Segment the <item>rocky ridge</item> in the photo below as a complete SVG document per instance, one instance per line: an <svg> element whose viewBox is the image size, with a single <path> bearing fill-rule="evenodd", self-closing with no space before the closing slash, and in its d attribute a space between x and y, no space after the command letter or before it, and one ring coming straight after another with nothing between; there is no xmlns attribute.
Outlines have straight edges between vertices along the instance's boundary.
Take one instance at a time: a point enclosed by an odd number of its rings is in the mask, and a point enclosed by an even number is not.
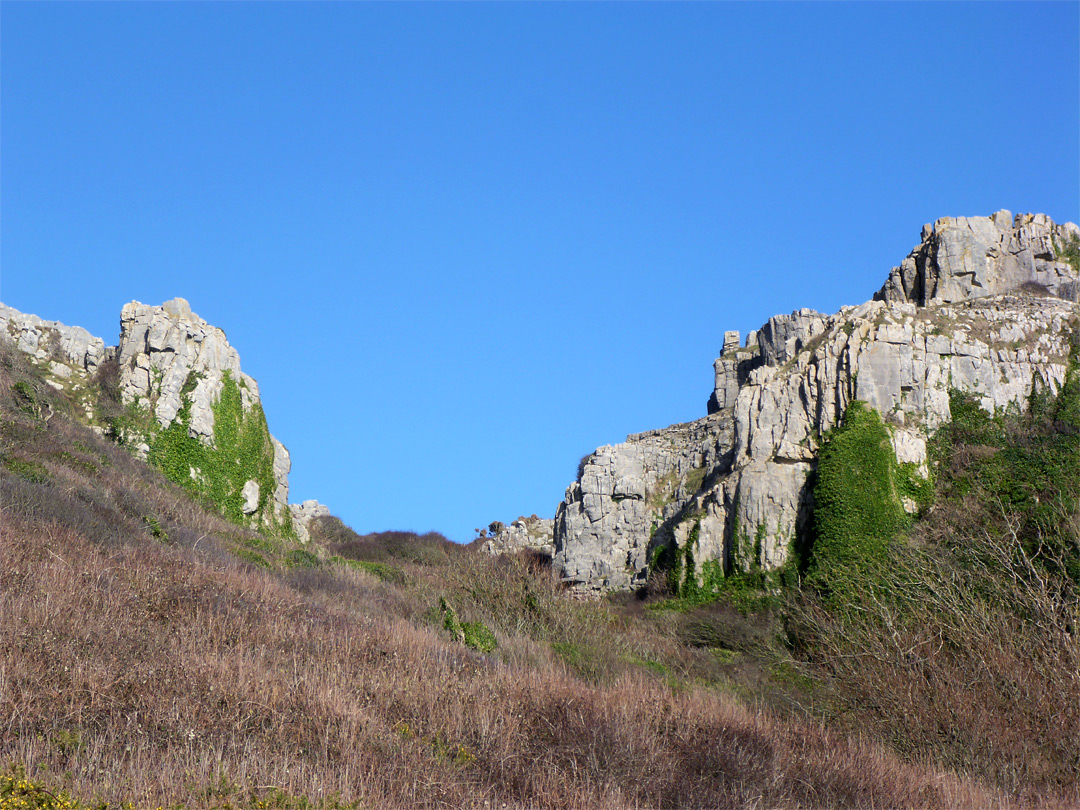
<svg viewBox="0 0 1080 810"><path fill-rule="evenodd" d="M790 558L794 544L806 534L811 505L808 482L823 435L838 424L849 403L859 399L878 411L888 423L897 460L914 479L928 477L927 438L950 417L950 390L974 395L984 409L1022 408L1034 391L1056 392L1064 381L1069 361L1069 336L1079 328L1080 273L1063 253L1080 245L1080 228L1071 223L1057 225L1044 215L1016 215L1001 210L991 217L945 218L923 228L921 242L891 275L874 300L829 316L806 309L772 318L742 343L737 332L725 333L723 352L714 365L714 385L706 418L631 436L623 444L602 447L586 458L557 511L554 527L554 562L566 581L586 591L626 590L641 586L661 554L675 552L686 564L688 580L704 588L735 571L781 569ZM918 507L909 497L903 505L912 512Z"/></svg>
<svg viewBox="0 0 1080 810"><path fill-rule="evenodd" d="M192 312L188 302L179 297L158 307L132 302L122 308L118 345L109 347L82 328L44 320L0 304L0 331L31 357L52 387L67 390L85 411L81 416L98 432L106 431L95 415L94 378L106 362L116 360L119 396L128 413L109 427L123 443L164 470L175 481L211 496L222 510L240 522L306 538L306 523L326 509L313 502L290 506L288 502L288 474L292 465L287 449L267 429L257 382L242 371L238 354L223 333ZM237 471L246 471L250 474L239 480ZM227 430L217 423L224 418Z"/></svg>
<svg viewBox="0 0 1080 810"><path fill-rule="evenodd" d="M42 373L47 383L56 390L67 391L83 410L83 416L90 424L95 425L95 398L89 384L91 376L96 373L104 361L115 356L115 347L106 347L103 339L93 336L85 328L68 326L56 321L48 321L31 314L26 314L0 303L0 335L7 335L17 347L28 355Z"/></svg>

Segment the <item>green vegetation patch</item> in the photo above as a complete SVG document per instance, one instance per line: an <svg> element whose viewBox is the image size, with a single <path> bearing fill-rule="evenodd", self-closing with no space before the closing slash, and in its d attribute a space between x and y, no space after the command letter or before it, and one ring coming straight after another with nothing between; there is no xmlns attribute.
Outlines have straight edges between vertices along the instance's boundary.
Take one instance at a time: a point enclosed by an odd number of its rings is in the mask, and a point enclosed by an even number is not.
<svg viewBox="0 0 1080 810"><path fill-rule="evenodd" d="M25 414L34 418L41 418L43 410L43 404L29 383L24 380L20 380L11 386L11 394L17 408Z"/></svg>
<svg viewBox="0 0 1080 810"><path fill-rule="evenodd" d="M945 498L957 504L974 498L988 513L985 520L997 520L1006 514L1012 517L1012 530L1029 556L1052 569L1063 569L1074 583L1080 584L1080 548L1076 544L1075 531L1080 493L1080 364L1074 347L1065 381L1056 397L1042 392L1032 396L1030 409L1025 413L988 414L969 396L953 391L949 400L954 420L935 435L931 451L943 468Z"/></svg>
<svg viewBox="0 0 1080 810"><path fill-rule="evenodd" d="M853 401L847 408L841 424L826 439L821 449L814 487L813 534L809 565L810 580L821 591L839 596L844 590L846 580L865 576L884 561L888 542L910 522L901 505L897 480L900 476L888 430L878 413L859 401Z"/></svg>
<svg viewBox="0 0 1080 810"><path fill-rule="evenodd" d="M251 518L243 513L243 486L252 479L259 485L258 505L252 517L259 521L259 529L283 536L291 536L292 524L287 515L281 520L266 520L266 512L275 488L273 465L274 450L261 404L257 403L244 412L240 387L227 370L224 374L220 397L214 405L214 445L210 446L190 435L191 407L190 395L198 384L199 374L190 374L181 391L182 404L175 420L164 430L151 425L149 431L149 461L175 483L196 494L207 497L219 512L232 522L245 526ZM123 428L147 428L147 420L139 418L150 415L145 408L138 414L129 409Z"/></svg>
<svg viewBox="0 0 1080 810"><path fill-rule="evenodd" d="M27 460L11 454L0 454L0 466L10 473L34 483L46 483L50 477L45 468L35 461Z"/></svg>
<svg viewBox="0 0 1080 810"><path fill-rule="evenodd" d="M152 515L146 515L143 519L145 524L153 537L162 542L168 542L168 535L158 518Z"/></svg>
<svg viewBox="0 0 1080 810"><path fill-rule="evenodd" d="M481 652L488 653L493 652L497 645L496 637L491 629L481 622L463 622L461 626L464 644Z"/></svg>
<svg viewBox="0 0 1080 810"><path fill-rule="evenodd" d="M1069 263L1075 273L1080 273L1080 240L1074 236L1067 242L1063 245L1054 245L1058 258Z"/></svg>
<svg viewBox="0 0 1080 810"><path fill-rule="evenodd" d="M89 476L93 476L99 473L100 469L95 462L77 455L68 451L62 451L54 455L56 459L66 466L83 474Z"/></svg>
<svg viewBox="0 0 1080 810"><path fill-rule="evenodd" d="M337 795L310 797L291 794L273 786L254 786L246 788L232 782L224 776L207 786L189 785L189 803L179 802L170 805L171 810L187 810L188 806L212 810L359 810L360 802L345 802ZM114 802L84 801L66 791L27 777L25 769L19 765L12 765L6 773L0 774L0 810L163 810L161 806L142 805L130 800ZM463 760L471 764L472 758L462 745L456 748L445 747L454 765Z"/></svg>
<svg viewBox="0 0 1080 810"><path fill-rule="evenodd" d="M305 549L294 549L285 554L285 562L288 567L297 568L320 568L321 562L315 554Z"/></svg>
<svg viewBox="0 0 1080 810"><path fill-rule="evenodd" d="M358 560L337 556L333 556L331 561L357 570L361 570L376 577L382 581L398 584L404 584L407 578L404 572L396 566L386 563Z"/></svg>
<svg viewBox="0 0 1080 810"><path fill-rule="evenodd" d="M493 631L481 622L460 622L454 609L445 598L440 598L440 606L443 616L443 627L460 642L473 649L486 653L491 653L496 648L497 644Z"/></svg>

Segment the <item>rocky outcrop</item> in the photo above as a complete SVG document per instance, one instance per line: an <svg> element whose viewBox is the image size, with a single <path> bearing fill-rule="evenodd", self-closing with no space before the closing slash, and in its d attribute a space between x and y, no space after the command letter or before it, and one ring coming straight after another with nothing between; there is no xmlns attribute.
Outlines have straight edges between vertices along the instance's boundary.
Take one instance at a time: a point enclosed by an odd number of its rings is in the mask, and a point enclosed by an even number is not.
<svg viewBox="0 0 1080 810"><path fill-rule="evenodd" d="M601 447L583 460L577 482L571 485L557 511L554 528L555 563L566 580L598 590L625 590L644 584L648 570L649 555L661 538L671 536L681 523L695 494L700 491L710 471L724 467L725 456L732 444L732 423L729 412L721 412L698 421L630 436L625 444Z"/></svg>
<svg viewBox="0 0 1080 810"><path fill-rule="evenodd" d="M922 241L891 274L874 299L890 302L911 302L924 306L931 302L951 303L1028 288L1075 302L1080 300L1080 289L1074 268L1061 261L1059 255L1063 248L1080 239L1080 228L1072 223L1057 225L1044 214L1024 214L1015 216L1003 209L990 217L945 217L923 227Z"/></svg>
<svg viewBox="0 0 1080 810"><path fill-rule="evenodd" d="M95 402L89 381L113 350L107 349L103 340L92 335L82 327L68 326L57 321L46 321L33 314L26 314L0 303L0 333L10 338L13 344L28 355L41 372L46 382L55 389L68 392L74 402L82 408L84 417L91 426L95 424Z"/></svg>
<svg viewBox="0 0 1080 810"><path fill-rule="evenodd" d="M315 500L307 500L300 504L291 504L289 508L297 536L300 542L307 544L310 540L310 525L316 518L330 516L329 508Z"/></svg>
<svg viewBox="0 0 1080 810"><path fill-rule="evenodd" d="M239 356L221 329L212 326L194 313L185 299L177 298L156 307L133 302L123 306L117 356L120 372L120 392L124 405L152 414L155 423L142 428L136 423L128 428L124 439L170 474L188 475L196 489L213 494L223 510L257 527L289 524L288 475L291 464L286 448L268 432L256 381L242 371ZM170 433L175 440L177 429L206 450L189 453L193 445L164 440ZM242 480L232 480L238 468L247 471ZM224 432L216 422L221 418L229 424ZM176 458L181 452L192 457L190 461Z"/></svg>
<svg viewBox="0 0 1080 810"><path fill-rule="evenodd" d="M495 556L503 554L512 554L526 550L530 550L550 558L554 553L553 535L554 519L542 519L534 515L530 517L520 517L508 526L496 521L489 525L491 537L479 545L480 551Z"/></svg>
<svg viewBox="0 0 1080 810"><path fill-rule="evenodd" d="M110 426L113 433L138 455L156 464L173 480L209 496L226 515L251 526L290 533L293 518L288 502L288 475L291 465L288 451L267 429L256 381L241 370L239 354L228 342L223 331L198 318L184 299L178 298L156 307L132 302L122 308L118 346L111 347L82 328L44 320L0 304L0 331L31 357L51 386L66 391L83 409L86 422L102 433L106 427L95 420L96 395L93 376L111 359L117 362L119 395L128 412Z"/></svg>
<svg viewBox="0 0 1080 810"><path fill-rule="evenodd" d="M60 363L69 366L68 372L59 375L67 378L73 371L79 374L94 373L107 356L103 339L93 336L83 327L67 326L57 321L46 321L35 315L22 313L0 302L0 329L10 337L18 348L36 359Z"/></svg>
<svg viewBox="0 0 1080 810"><path fill-rule="evenodd" d="M1000 213L988 218L946 218L924 230L922 242L893 274L875 300L830 316L805 310L772 318L741 345L736 333L726 333L721 357L714 363L715 383L705 419L630 437L625 444L602 447L584 461L577 481L569 487L555 519L555 562L566 580L585 590L629 589L642 585L658 555L676 553L688 581L700 587L735 570L778 569L788 560L793 543L806 533L811 506L808 483L822 436L838 423L851 400L865 401L887 419L898 461L909 465L913 475L927 476L926 438L950 417L950 389L970 393L988 410L1024 406L1033 391L1056 391L1066 378L1070 334L1078 329L1077 268L1058 258L1058 251L1080 239L1080 230L1073 224L1058 226L1044 216Z"/></svg>
<svg viewBox="0 0 1080 810"><path fill-rule="evenodd" d="M208 324L192 312L186 299L178 298L159 306L149 306L133 301L122 309L118 356L121 372L121 393L124 403L149 406L161 427L171 425L185 401L190 405L191 434L208 441L212 439L214 424L213 404L220 398L224 376L228 372L240 386L245 411L259 398L257 383L241 371L239 355L229 344L223 331Z"/></svg>

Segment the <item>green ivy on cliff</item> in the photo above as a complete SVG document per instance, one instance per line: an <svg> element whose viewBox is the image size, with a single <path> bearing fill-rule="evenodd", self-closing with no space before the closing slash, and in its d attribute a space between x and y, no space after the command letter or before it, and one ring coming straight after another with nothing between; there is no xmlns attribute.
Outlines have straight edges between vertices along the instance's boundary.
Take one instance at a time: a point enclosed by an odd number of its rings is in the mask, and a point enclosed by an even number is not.
<svg viewBox="0 0 1080 810"><path fill-rule="evenodd" d="M238 524L246 524L250 518L242 513L242 490L246 481L255 480L259 487L259 499L255 517L260 523L259 528L281 535L290 535L291 523L288 518L267 520L265 511L273 496L275 485L273 465L274 451L263 410L257 401L247 412L243 408L241 387L227 370L223 377L220 397L213 406L214 422L214 446L209 446L190 434L191 406L190 395L199 381L196 374L190 374L181 391L181 407L172 423L149 438L149 461L160 469L168 478L191 492L207 497L226 518Z"/></svg>
<svg viewBox="0 0 1080 810"><path fill-rule="evenodd" d="M811 583L828 595L841 596L847 579L866 575L885 559L888 543L910 521L900 503L898 481L901 477L887 428L878 413L859 401L852 401L847 409L841 424L827 438L820 453L814 486L813 533L808 572Z"/></svg>

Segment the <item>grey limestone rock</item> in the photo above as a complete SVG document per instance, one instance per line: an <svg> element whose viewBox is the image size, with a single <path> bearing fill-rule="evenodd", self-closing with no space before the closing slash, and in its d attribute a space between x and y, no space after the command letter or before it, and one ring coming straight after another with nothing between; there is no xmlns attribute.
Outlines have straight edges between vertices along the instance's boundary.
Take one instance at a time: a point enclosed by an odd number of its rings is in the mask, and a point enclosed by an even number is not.
<svg viewBox="0 0 1080 810"><path fill-rule="evenodd" d="M554 553L553 536L554 520L531 517L521 517L507 526L494 521L491 525L492 536L480 545L480 550L490 555L511 554L524 550L531 550L552 558Z"/></svg>
<svg viewBox="0 0 1080 810"><path fill-rule="evenodd" d="M188 417L189 435L214 447L214 407L221 395L226 374L238 383L243 411L248 414L261 401L257 382L241 370L239 354L229 344L223 331L210 325L192 311L186 300L178 297L158 307L132 302L122 308L118 346L110 347L84 329L26 314L0 303L0 334L7 337L39 366L49 385L72 393L74 400L83 404L87 421L101 433L105 428L94 423L94 399L89 381L106 359L116 359L120 372L120 394L125 405L149 409L160 428L171 426L186 403L190 406ZM241 492L243 514L276 522L291 518L288 500L288 476L291 466L290 454L282 443L270 435L274 488L262 515L255 515L262 492L257 481L249 480ZM149 436L131 434L125 438L137 455L146 458L150 451ZM201 471L192 470L192 480L200 480Z"/></svg>
<svg viewBox="0 0 1080 810"><path fill-rule="evenodd" d="M182 405L181 392L189 378L197 378L197 383L190 395L192 433L210 440L213 435L213 404L220 395L223 376L228 371L248 394L244 397L246 410L259 398L255 381L241 372L239 354L228 343L223 331L208 324L192 312L187 302L182 299L175 299L161 306L149 306L133 301L122 309L118 359L121 369L121 394L125 403L137 403L151 406L160 426L165 427L172 423Z"/></svg>
<svg viewBox="0 0 1080 810"><path fill-rule="evenodd" d="M1044 214L1020 214L1015 216L1003 209L990 217L946 217L924 227L922 241L897 268L893 268L887 281L874 298L891 302L909 301L924 306L933 301L949 303L1019 290L1027 285L1073 302L1080 300L1080 293L1075 270L1059 257L1059 251L1080 238L1080 230L1074 222L1057 225Z"/></svg>
<svg viewBox="0 0 1080 810"><path fill-rule="evenodd" d="M864 400L887 419L897 460L928 476L926 439L950 418L949 393L952 388L972 394L987 411L1023 407L1033 391L1057 391L1066 379L1070 333L1078 328L1077 270L1057 258L1056 247L1080 234L1075 224L1056 225L1045 216L999 213L990 218L946 218L924 229L922 244L894 272L875 300L828 316L805 309L770 319L739 348L737 333L725 333L722 353L716 364L708 416L698 421L628 437L625 444L601 447L587 459L558 509L554 529L555 562L566 580L584 591L636 589L646 581L650 561L661 548L677 548L695 561L697 581L704 582L704 564L713 561L715 571L780 568L787 561L792 543L806 531L812 505L807 479L815 464L821 436L837 424L851 400Z"/></svg>
<svg viewBox="0 0 1080 810"><path fill-rule="evenodd" d="M194 313L186 300L177 298L158 306L150 306L133 301L122 308L120 337L116 352L120 370L120 391L124 404L149 409L161 428L166 428L176 420L183 407L189 406L187 421L189 435L209 446L215 446L214 406L220 399L227 375L238 385L243 412L250 414L260 401L259 388L255 380L242 371L238 353L229 343L223 331L211 325ZM287 519L289 455L284 445L272 437L274 489L258 519L271 522ZM251 506L250 497L253 491L257 503L259 499L258 485L251 480L242 493L244 514L254 515L258 508Z"/></svg>
<svg viewBox="0 0 1080 810"><path fill-rule="evenodd" d="M680 524L690 501L702 488L709 470L724 467L726 448L730 447L732 425L729 413L719 412L698 421L630 436L625 444L601 447L584 460L578 481L571 485L557 511L554 528L554 559L565 580L582 588L598 590L625 590L643 585L647 577L649 557Z"/></svg>
<svg viewBox="0 0 1080 810"><path fill-rule="evenodd" d="M260 489L259 484L254 480L249 480L243 485L242 492L243 503L241 509L242 513L246 515L252 515L258 508Z"/></svg>
<svg viewBox="0 0 1080 810"><path fill-rule="evenodd" d="M15 346L28 355L33 363L41 370L48 384L58 390L66 390L83 409L83 415L93 426L94 418L94 399L88 383L111 351L105 347L103 339L92 335L82 327L65 325L57 321L44 320L33 314L26 314L0 303L0 334L11 340Z"/></svg>
<svg viewBox="0 0 1080 810"><path fill-rule="evenodd" d="M331 515L329 508L315 500L307 500L300 504L290 504L289 508L297 535L301 543L308 543L310 539L310 523L317 518Z"/></svg>
<svg viewBox="0 0 1080 810"><path fill-rule="evenodd" d="M25 314L0 302L0 331L10 337L17 347L35 359L47 362L55 376L69 377L73 373L83 376L94 373L107 355L103 339L91 335L86 329L76 326L68 326L57 321L46 321L33 314Z"/></svg>

